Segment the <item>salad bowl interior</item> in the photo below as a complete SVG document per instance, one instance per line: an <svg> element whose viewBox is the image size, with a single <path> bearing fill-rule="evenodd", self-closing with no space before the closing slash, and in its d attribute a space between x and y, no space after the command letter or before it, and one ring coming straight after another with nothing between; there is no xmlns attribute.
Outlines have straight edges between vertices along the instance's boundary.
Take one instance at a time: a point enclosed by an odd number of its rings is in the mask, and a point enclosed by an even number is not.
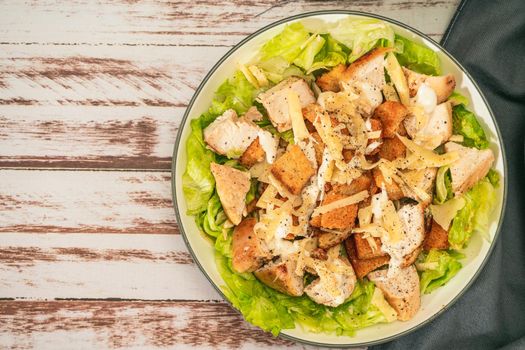
<svg viewBox="0 0 525 350"><path fill-rule="evenodd" d="M470 100L469 108L475 113L486 132L496 159L493 167L501 174L501 184L497 189L497 203L490 219L489 237L474 234L464 253L466 258L462 260L463 267L454 278L431 294L422 294L420 311L410 321L379 324L359 330L353 337L311 333L298 326L294 329L282 331L281 336L308 344L337 347L346 346L371 345L388 341L413 331L436 317L459 298L473 282L485 264L495 243L503 213L506 187L506 172L505 159L499 131L491 110L476 84L462 66L449 54L431 39L401 23L374 15L348 11L321 11L288 18L268 26L251 35L236 46L223 57L207 75L190 102L180 126L173 157L173 194L178 223L188 248L202 271L214 287L222 294L220 287L225 284L218 271L214 257L214 248L209 239L199 231L193 216L186 214L187 208L182 189L182 177L187 161L185 141L190 133L190 121L208 109L214 93L223 81L232 75L238 67L238 62L248 62L266 41L281 32L285 25L298 21L317 20L332 22L348 16L359 18L377 18L390 23L396 33L406 37L435 51L440 59L443 72L454 74L457 83L456 90Z"/></svg>

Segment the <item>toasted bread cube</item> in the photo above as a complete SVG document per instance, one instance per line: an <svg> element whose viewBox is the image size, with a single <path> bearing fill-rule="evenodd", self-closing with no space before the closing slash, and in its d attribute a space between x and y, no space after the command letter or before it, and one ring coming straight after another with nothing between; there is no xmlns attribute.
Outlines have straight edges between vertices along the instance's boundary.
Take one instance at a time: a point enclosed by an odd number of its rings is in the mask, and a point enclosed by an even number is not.
<svg viewBox="0 0 525 350"><path fill-rule="evenodd" d="M386 159L390 161L394 161L396 159L401 157L405 157L406 153L406 146L400 141L398 137L394 137L389 139L383 139L383 144L379 147L379 151L378 153L380 157Z"/></svg>
<svg viewBox="0 0 525 350"><path fill-rule="evenodd" d="M403 121L408 114L408 110L405 106L398 102L394 101L386 101L376 108L374 114L374 118L380 119L382 126L382 137L387 138L393 138L398 130Z"/></svg>
<svg viewBox="0 0 525 350"><path fill-rule="evenodd" d="M303 118L313 124L316 118L317 113L321 111L321 106L316 103L312 103L310 104L309 104L303 108L302 109Z"/></svg>
<svg viewBox="0 0 525 350"><path fill-rule="evenodd" d="M382 173L380 169L376 168L373 171L374 180L377 187L381 188L384 186L387 192L389 200L397 200L403 198L405 196L401 188L392 180L390 184L385 180Z"/></svg>
<svg viewBox="0 0 525 350"><path fill-rule="evenodd" d="M357 253L355 245L354 237L350 237L345 240L345 247L350 261L358 278L361 279L371 272L389 263L390 256L384 256L368 259L360 259L357 257Z"/></svg>
<svg viewBox="0 0 525 350"><path fill-rule="evenodd" d="M295 145L291 145L287 151L275 161L271 168L271 174L291 193L295 195L299 195L304 187L315 173L315 171L312 165L299 146Z"/></svg>
<svg viewBox="0 0 525 350"><path fill-rule="evenodd" d="M418 312L420 305L420 290L419 277L415 267L412 265L408 267L401 269L399 273L391 277L387 276L387 270L381 270L372 272L367 276L371 281L375 283L377 287L381 289L388 303L395 309L398 314L398 320L405 321L410 319Z"/></svg>
<svg viewBox="0 0 525 350"><path fill-rule="evenodd" d="M351 231L346 231L341 233L324 232L320 232L318 235L318 244L320 248L324 249L328 249L337 245L341 243L347 238L351 235Z"/></svg>
<svg viewBox="0 0 525 350"><path fill-rule="evenodd" d="M345 230L353 228L357 216L358 208L357 204L350 205L333 210L330 211L321 215L321 223L320 227L330 229L341 230ZM348 197L332 191L325 196L323 201L323 205Z"/></svg>
<svg viewBox="0 0 525 350"><path fill-rule="evenodd" d="M272 288L285 294L292 296L299 296L303 295L304 289L304 285L303 278L295 273L295 270L298 262L290 256L288 259L272 262L254 272L255 276L262 282Z"/></svg>
<svg viewBox="0 0 525 350"><path fill-rule="evenodd" d="M350 196L358 193L362 191L370 189L372 183L372 179L368 173L364 173L359 177L355 179L349 184L333 184L333 191L342 195L346 196Z"/></svg>
<svg viewBox="0 0 525 350"><path fill-rule="evenodd" d="M316 83L322 91L327 91L340 92L340 81L342 76L346 69L346 65L340 64L329 71L323 74L317 78Z"/></svg>
<svg viewBox="0 0 525 350"><path fill-rule="evenodd" d="M245 218L239 225L235 227L232 238L232 265L234 270L239 273L255 271L263 265L264 261L271 257L261 241L255 234L253 230L256 223L257 222L255 218Z"/></svg>
<svg viewBox="0 0 525 350"><path fill-rule="evenodd" d="M375 237L373 238L376 244L377 248L378 249L374 249L369 243L367 239L365 239L361 233L355 233L354 236L355 245L357 253L357 257L360 259L368 259L383 256L387 256L389 255L381 250L382 243L380 238Z"/></svg>
<svg viewBox="0 0 525 350"><path fill-rule="evenodd" d="M432 221L432 225L430 231L425 238L423 245L425 251L429 251L432 249L448 249L450 246L448 239L448 232L433 220Z"/></svg>
<svg viewBox="0 0 525 350"><path fill-rule="evenodd" d="M248 147L242 155L239 161L245 167L249 168L258 163L264 160L265 152L261 145L260 146L259 137L257 137Z"/></svg>

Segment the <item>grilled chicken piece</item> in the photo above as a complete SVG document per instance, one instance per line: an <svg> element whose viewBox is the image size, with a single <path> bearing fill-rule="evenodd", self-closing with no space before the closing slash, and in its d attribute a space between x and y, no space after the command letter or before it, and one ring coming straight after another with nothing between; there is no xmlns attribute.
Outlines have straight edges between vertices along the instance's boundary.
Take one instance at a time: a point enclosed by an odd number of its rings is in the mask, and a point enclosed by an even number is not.
<svg viewBox="0 0 525 350"><path fill-rule="evenodd" d="M253 272L262 266L264 262L271 258L271 256L266 248L264 242L254 233L254 227L257 222L255 218L245 218L234 230L232 240L232 265L234 270L239 273L248 272Z"/></svg>
<svg viewBox="0 0 525 350"><path fill-rule="evenodd" d="M399 273L394 276L390 277L387 276L387 270L380 270L369 273L368 278L375 283L376 287L380 288L389 304L396 310L398 320L404 321L409 320L416 314L420 307L420 292L419 277L415 268L413 265L400 270Z"/></svg>
<svg viewBox="0 0 525 350"><path fill-rule="evenodd" d="M295 145L291 145L285 153L280 157L277 160L270 169L271 173L288 191L294 195L299 195L304 187L315 173L315 171L312 165L299 146Z"/></svg>
<svg viewBox="0 0 525 350"><path fill-rule="evenodd" d="M228 156L229 158L238 159L253 142L257 138L259 138L259 142L266 155L267 162L272 164L275 159L279 140L269 132L262 129L247 118L242 117L238 118L236 112L231 109L226 111L203 130L204 139L207 145L214 151L219 154Z"/></svg>
<svg viewBox="0 0 525 350"><path fill-rule="evenodd" d="M263 104L267 111L272 124L276 127L279 132L283 132L288 130L292 127L287 98L290 89L296 93L299 97L301 108L305 108L308 104L315 103L316 100L312 91L304 79L296 77L290 77L258 96L256 100Z"/></svg>
<svg viewBox="0 0 525 350"><path fill-rule="evenodd" d="M210 168L216 182L216 189L220 200L226 214L229 219L234 225L238 225L241 221L243 213L246 207L245 199L250 187L250 174L236 169L232 167L215 163L211 163Z"/></svg>
<svg viewBox="0 0 525 350"><path fill-rule="evenodd" d="M303 277L296 274L295 272L297 264L296 255L290 256L283 260L281 258L277 261L268 263L267 265L259 269L254 272L255 276L262 282L272 288L290 296L299 296L303 295L304 289Z"/></svg>
<svg viewBox="0 0 525 350"><path fill-rule="evenodd" d="M452 93L456 85L455 77L451 74L443 76L430 76L418 73L405 68L403 68L404 73L408 83L409 91L411 97L415 96L421 84L425 83L431 87L436 94L437 98L437 103L441 103L447 100Z"/></svg>
<svg viewBox="0 0 525 350"><path fill-rule="evenodd" d="M456 196L466 192L476 184L480 180L487 175L488 172L494 161L494 155L491 149L480 150L473 148L468 148L453 142L449 142L445 144L446 152L456 151L460 154L460 158L450 166L452 181L452 189Z"/></svg>
<svg viewBox="0 0 525 350"><path fill-rule="evenodd" d="M447 101L436 106L436 107L428 118L428 122L419 130L417 128L417 120L415 116L411 116L405 119L404 126L408 134L418 142L418 139L424 140L428 140L434 137L437 139L432 144L432 149L446 142L452 135L452 108L451 103Z"/></svg>
<svg viewBox="0 0 525 350"><path fill-rule="evenodd" d="M404 256L410 255L413 251L419 248L423 242L425 235L424 208L422 204L409 204L403 206L397 211L402 224L404 233L401 240L395 244L396 246L400 246L404 252Z"/></svg>
<svg viewBox="0 0 525 350"><path fill-rule="evenodd" d="M374 117L380 120L382 124L382 137L387 138L393 138L398 131L399 127L405 118L408 114L408 110L405 106L398 102L394 101L386 101L376 108L374 112Z"/></svg>
<svg viewBox="0 0 525 350"><path fill-rule="evenodd" d="M314 269L319 278L315 280L306 287L304 291L311 299L317 303L333 307L341 305L352 293L355 287L356 277L353 269L350 264L341 257L331 258L325 261L313 259L313 266L309 267Z"/></svg>
<svg viewBox="0 0 525 350"><path fill-rule="evenodd" d="M326 91L339 92L341 88L340 85L340 80L346 69L346 65L340 64L329 71L323 74L318 78L317 78L316 82L322 92Z"/></svg>

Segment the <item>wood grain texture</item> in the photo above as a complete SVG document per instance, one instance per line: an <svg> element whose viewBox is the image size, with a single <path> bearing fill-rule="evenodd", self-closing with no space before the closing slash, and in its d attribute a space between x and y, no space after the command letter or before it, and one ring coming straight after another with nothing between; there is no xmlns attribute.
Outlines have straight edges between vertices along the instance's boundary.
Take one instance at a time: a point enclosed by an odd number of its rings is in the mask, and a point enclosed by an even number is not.
<svg viewBox="0 0 525 350"><path fill-rule="evenodd" d="M114 45L151 45L230 46L240 41L243 37L272 22L294 14L325 9L339 9L356 10L379 14L405 22L437 38L441 36L459 0L408 1L401 0L374 1L370 0L346 1L342 0L321 2L317 1L256 0L242 1L199 1L185 0L172 2L155 0L147 1L117 1L103 0L95 3L79 1L61 2L59 7L54 1L45 1L22 3L16 0L11 0L0 3L0 13L10 13L3 22L2 41L10 43L55 44Z"/></svg>
<svg viewBox="0 0 525 350"><path fill-rule="evenodd" d="M109 349L128 348L159 348L182 349L192 348L207 349L303 349L311 348L273 337L254 327L247 324L237 312L224 302L195 302L189 301L167 302L80 301L58 301L48 302L26 301L0 301L0 344L11 349L55 349L70 348L74 343L74 348L104 348Z"/></svg>
<svg viewBox="0 0 525 350"><path fill-rule="evenodd" d="M2 233L0 240L0 298L26 298L33 299L78 298L103 299L110 298L152 300L222 300L193 262L180 235L124 234L38 234Z"/></svg>
<svg viewBox="0 0 525 350"><path fill-rule="evenodd" d="M178 234L178 230L172 205L171 194L170 173L162 172L81 171L23 170L13 170L5 169L0 171L0 232L71 233L149 233Z"/></svg>

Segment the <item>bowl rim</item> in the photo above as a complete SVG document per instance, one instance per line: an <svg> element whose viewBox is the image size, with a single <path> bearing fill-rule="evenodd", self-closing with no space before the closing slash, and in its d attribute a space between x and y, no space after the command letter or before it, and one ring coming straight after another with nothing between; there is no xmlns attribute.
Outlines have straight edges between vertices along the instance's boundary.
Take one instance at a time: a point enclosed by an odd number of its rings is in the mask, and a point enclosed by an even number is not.
<svg viewBox="0 0 525 350"><path fill-rule="evenodd" d="M286 17L265 26L247 36L229 50L213 65L195 91L187 106L179 126L173 150L171 171L172 175L171 182L172 197L177 223L182 223L181 214L179 210L176 191L176 158L182 139L183 130L195 101L210 78L226 59L233 54L247 42L259 35L276 26L300 19L322 15L338 14L362 16L377 19L399 26L436 45L470 80L485 104L491 118L494 123L498 141L500 145L500 151L504 170L502 204L499 216L499 222L489 248L481 264L465 287L447 304L432 316L420 323L408 329L394 335L376 340L349 344L337 344L316 342L281 333L277 337L308 345L335 348L346 348L376 345L392 341L416 331L434 320L456 303L478 278L493 252L499 236L505 216L507 200L507 160L500 128L488 101L477 83L464 66L459 63L442 45L418 30L406 24L387 17L362 11L335 9L333 10L321 10L306 12ZM209 282L224 300L239 314L244 318L240 311L235 308L222 291L218 285L216 285L198 259L188 240L183 226L179 225L180 232L193 260Z"/></svg>

